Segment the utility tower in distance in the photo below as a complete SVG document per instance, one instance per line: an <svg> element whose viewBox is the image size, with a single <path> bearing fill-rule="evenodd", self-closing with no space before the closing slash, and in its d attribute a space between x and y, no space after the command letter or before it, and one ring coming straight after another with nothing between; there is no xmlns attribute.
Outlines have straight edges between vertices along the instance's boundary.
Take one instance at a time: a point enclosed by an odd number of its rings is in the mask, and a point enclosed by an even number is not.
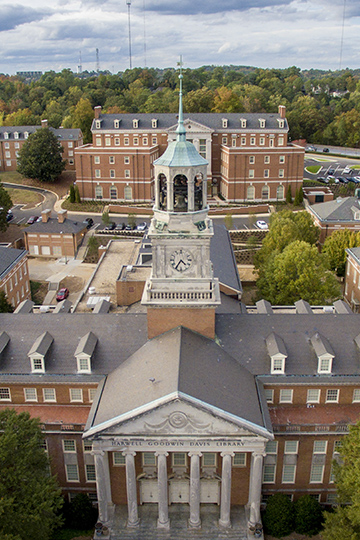
<svg viewBox="0 0 360 540"><path fill-rule="evenodd" d="M129 44L129 63L130 69L132 69L132 65L131 46L131 31L130 18L130 14L131 0L126 0L126 3L128 7L128 26Z"/></svg>
<svg viewBox="0 0 360 540"><path fill-rule="evenodd" d="M79 53L79 62L77 68L77 73L80 74L82 73L82 65L81 50Z"/></svg>
<svg viewBox="0 0 360 540"><path fill-rule="evenodd" d="M99 54L99 50L100 49L96 48L96 73L98 74L100 73L100 69Z"/></svg>

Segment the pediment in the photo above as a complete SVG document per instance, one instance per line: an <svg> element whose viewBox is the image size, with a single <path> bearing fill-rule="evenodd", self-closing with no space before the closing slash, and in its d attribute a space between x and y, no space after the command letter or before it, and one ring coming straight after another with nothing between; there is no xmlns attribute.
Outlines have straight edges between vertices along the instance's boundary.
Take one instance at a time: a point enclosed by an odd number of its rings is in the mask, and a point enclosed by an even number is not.
<svg viewBox="0 0 360 540"><path fill-rule="evenodd" d="M180 399L175 400L123 421L114 419L114 423L105 427L101 430L97 430L98 435L117 437L125 436L154 437L162 436L171 437L213 437L251 437L255 435L269 433L261 426L251 426L247 420L226 418L224 414L218 416L204 408Z"/></svg>
<svg viewBox="0 0 360 540"><path fill-rule="evenodd" d="M188 118L183 121L186 132L196 134L207 133L211 134L214 130L205 125L204 125ZM179 125L175 124L168 129L168 132L173 133L175 133L178 126Z"/></svg>

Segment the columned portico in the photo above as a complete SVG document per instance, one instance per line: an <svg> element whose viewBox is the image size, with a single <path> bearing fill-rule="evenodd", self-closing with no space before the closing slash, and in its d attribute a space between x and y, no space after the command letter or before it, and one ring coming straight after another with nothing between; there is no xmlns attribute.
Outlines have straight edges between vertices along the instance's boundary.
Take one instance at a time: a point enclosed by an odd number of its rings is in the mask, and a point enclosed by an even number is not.
<svg viewBox="0 0 360 540"><path fill-rule="evenodd" d="M200 511L200 458L202 454L198 452L189 452L190 460L190 510L189 527L194 528L198 528L201 526Z"/></svg>
<svg viewBox="0 0 360 540"><path fill-rule="evenodd" d="M250 524L253 525L261 521L260 516L261 489L262 481L263 461L264 453L254 452L252 458L250 476L249 500L250 516Z"/></svg>
<svg viewBox="0 0 360 540"><path fill-rule="evenodd" d="M221 453L222 459L222 472L221 493L221 497L220 516L219 525L223 527L230 527L231 525L230 517L231 495L231 482L232 462L233 452L231 453L225 452L227 453Z"/></svg>
<svg viewBox="0 0 360 540"><path fill-rule="evenodd" d="M108 457L108 453L99 449L93 451L95 466L97 492L98 502L99 520L103 523L107 523L109 518L108 511L108 506L111 501L111 494L110 481Z"/></svg>
<svg viewBox="0 0 360 540"><path fill-rule="evenodd" d="M167 461L167 456L170 455L166 452L156 452L157 459L158 473L158 520L157 524L159 528L169 529L170 525L168 514L168 484Z"/></svg>
<svg viewBox="0 0 360 540"><path fill-rule="evenodd" d="M123 453L125 454L126 473L126 487L127 491L128 513L128 518L127 527L137 527L139 524L138 510L137 497L137 493L136 474L134 457L136 452L127 451Z"/></svg>

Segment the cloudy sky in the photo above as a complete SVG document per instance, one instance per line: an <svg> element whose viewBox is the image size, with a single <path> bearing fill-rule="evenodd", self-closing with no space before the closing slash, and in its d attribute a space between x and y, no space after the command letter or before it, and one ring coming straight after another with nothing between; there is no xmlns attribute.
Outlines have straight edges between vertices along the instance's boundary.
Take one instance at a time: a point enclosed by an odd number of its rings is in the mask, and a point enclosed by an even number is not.
<svg viewBox="0 0 360 540"><path fill-rule="evenodd" d="M227 64L282 68L294 65L303 68L338 69L341 61L341 67L359 68L360 28L360 0L131 0L131 24L132 66L163 67L175 67L179 56L183 54L184 66L193 68L208 64L219 65ZM60 70L66 67L76 71L81 50L83 71L96 69L96 49L99 49L100 69L108 69L112 72L122 71L129 67L128 10L125 0L14 0L12 4L6 0L0 0L0 72L10 74L27 70Z"/></svg>

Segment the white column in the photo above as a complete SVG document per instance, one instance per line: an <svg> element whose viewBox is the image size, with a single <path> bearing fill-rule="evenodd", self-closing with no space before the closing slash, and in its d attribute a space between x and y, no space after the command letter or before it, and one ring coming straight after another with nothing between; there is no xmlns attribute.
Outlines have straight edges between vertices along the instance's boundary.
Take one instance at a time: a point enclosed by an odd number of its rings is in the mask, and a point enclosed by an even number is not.
<svg viewBox="0 0 360 540"><path fill-rule="evenodd" d="M155 179L155 207L156 209L160 209L160 180L158 175Z"/></svg>
<svg viewBox="0 0 360 540"><path fill-rule="evenodd" d="M155 454L157 457L158 479L158 519L157 524L158 528L169 529L170 523L168 513L168 487L167 464L167 460L168 452L158 452Z"/></svg>
<svg viewBox="0 0 360 540"><path fill-rule="evenodd" d="M169 175L167 178L167 211L169 212L173 212L174 210L174 193L173 184L174 178L170 177L170 173L168 173Z"/></svg>
<svg viewBox="0 0 360 540"><path fill-rule="evenodd" d="M202 185L202 201L203 209L206 208L207 204L207 180L206 176L203 180Z"/></svg>
<svg viewBox="0 0 360 540"><path fill-rule="evenodd" d="M194 178L189 177L188 180L187 188L188 206L187 210L192 213L195 209L194 189ZM190 174L192 174L191 171Z"/></svg>
<svg viewBox="0 0 360 540"><path fill-rule="evenodd" d="M252 453L252 459L250 475L249 501L250 513L250 524L253 525L261 521L260 513L261 493L262 482L263 460L264 455L261 451L261 453Z"/></svg>
<svg viewBox="0 0 360 540"><path fill-rule="evenodd" d="M203 455L199 452L195 453L190 452L188 455L190 456L190 516L188 524L190 528L201 528L200 509L200 457Z"/></svg>
<svg viewBox="0 0 360 540"><path fill-rule="evenodd" d="M127 527L137 527L139 524L137 497L136 475L135 466L135 462L134 457L136 453L134 452L124 452L125 457L126 471L127 500L128 506L128 516Z"/></svg>
<svg viewBox="0 0 360 540"><path fill-rule="evenodd" d="M219 525L223 527L231 527L230 515L231 497L231 484L232 462L232 458L234 455L234 453L221 453L222 461L222 472L221 491L221 495L220 516Z"/></svg>
<svg viewBox="0 0 360 540"><path fill-rule="evenodd" d="M103 523L106 523L108 520L108 503L111 502L111 496L110 479L108 459L108 453L101 450L93 451L95 466L96 482L98 502L98 509L99 513L98 520Z"/></svg>

